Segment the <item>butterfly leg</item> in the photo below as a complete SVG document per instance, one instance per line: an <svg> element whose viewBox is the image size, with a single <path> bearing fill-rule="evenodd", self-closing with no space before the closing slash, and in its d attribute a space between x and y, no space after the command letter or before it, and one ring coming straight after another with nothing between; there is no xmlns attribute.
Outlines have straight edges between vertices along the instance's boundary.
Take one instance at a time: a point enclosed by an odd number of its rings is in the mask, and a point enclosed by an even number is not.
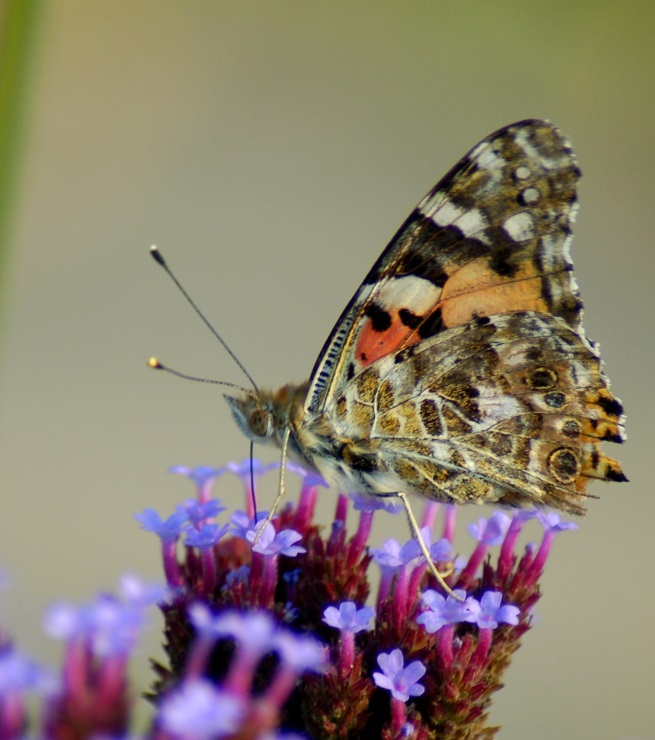
<svg viewBox="0 0 655 740"><path fill-rule="evenodd" d="M284 434L281 444L281 459L278 492L271 508L263 524L257 528L256 534L253 543L253 548L258 542L261 535L269 523L271 523L285 493L285 472L290 431L288 428Z"/></svg>
<svg viewBox="0 0 655 740"><path fill-rule="evenodd" d="M393 495L400 499L404 507L411 530L428 565L430 571L437 581L447 593L458 601L463 601L448 585L443 579L452 573L452 570L441 574L437 569L431 557L427 546L421 534L419 525L414 515L409 501L407 495L403 492L398 492Z"/></svg>

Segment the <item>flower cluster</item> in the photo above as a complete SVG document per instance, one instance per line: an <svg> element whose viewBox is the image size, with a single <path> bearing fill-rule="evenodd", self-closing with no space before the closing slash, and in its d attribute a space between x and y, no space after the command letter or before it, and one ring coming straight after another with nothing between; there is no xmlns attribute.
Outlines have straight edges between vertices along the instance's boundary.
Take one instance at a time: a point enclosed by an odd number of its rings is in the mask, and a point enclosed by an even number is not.
<svg viewBox="0 0 655 740"><path fill-rule="evenodd" d="M166 664L152 663L157 677L148 696L156 707L148 737L157 740L210 740L214 738L448 738L491 737L497 729L487 722L491 698L530 623L533 608L540 595L538 583L557 531L575 527L546 512L497 513L468 527L475 544L470 557L459 557L452 551L457 509L428 502L420 522L423 540L452 593L447 594L432 576L417 541L388 540L375 549L368 542L376 509L395 509L388 499L337 495L334 520L325 534L313 519L321 478L289 464L302 481L298 503L288 503L271 522L253 508L253 484L272 467L249 461L220 468L172 468L192 481L197 493L165 519L149 508L136 517L142 528L159 536L166 588L145 587L132 578L123 581L120 597L103 596L87 607L54 606L46 616L46 630L65 642L65 662L61 677L52 677L18 654L0 631L0 736L10 738L25 735L25 698L34 691L43 697L42 730L43 737L126 737L132 700L126 676L127 659L145 622L145 608L156 601L163 614ZM236 474L244 481L245 509L226 516L225 507L211 495L216 480L225 474ZM543 526L541 542L516 553L518 536L531 518ZM381 572L377 593L371 594L370 572L373 560ZM351 535L345 524L352 505L357 519ZM439 537L434 536L440 514Z"/></svg>
<svg viewBox="0 0 655 740"><path fill-rule="evenodd" d="M161 536L164 567L174 597L162 607L166 622L168 666L159 665L152 698L165 709L172 694L179 696L189 678L210 680L217 689L232 695L241 710L236 738L283 730L318 738L373 737L471 737L494 732L486 720L491 697L530 623L531 612L540 595L538 583L556 532L573 527L552 514L519 511L511 517L499 511L468 528L476 544L469 558L455 558L452 548L457 509L444 505L441 538L432 540L440 505L428 502L421 522L424 541L455 596L445 594L432 578L417 542L389 540L376 549L368 546L374 512L379 508L394 508L387 499L353 496L357 522L350 537L346 527L350 498L339 494L333 524L324 535L313 519L321 478L289 465L303 480L297 505L288 504L271 523L265 524L266 513L251 510L251 469L248 463L221 469L174 470L188 476L197 487L197 496L165 521L149 511L137 516L143 527ZM272 642L261 648L245 670L239 667L245 645L257 631L248 621L266 613L286 635L309 636L326 646L322 660L296 662ZM209 482L229 471L243 477L246 511L232 513L229 528L215 521L221 505L210 497ZM539 520L544 532L540 546L528 546L520 558L515 553L516 541L527 520ZM213 631L211 650L207 647L206 624L226 618L242 627L229 636ZM283 700L274 705L269 699L282 674L290 671L295 678ZM369 572L372 559L381 569L380 585L371 605ZM233 675L248 676L236 692ZM255 478L271 469L255 464ZM500 549L495 564L488 553L493 546ZM214 537L198 538L209 527ZM266 697L268 712L261 712L262 697Z"/></svg>

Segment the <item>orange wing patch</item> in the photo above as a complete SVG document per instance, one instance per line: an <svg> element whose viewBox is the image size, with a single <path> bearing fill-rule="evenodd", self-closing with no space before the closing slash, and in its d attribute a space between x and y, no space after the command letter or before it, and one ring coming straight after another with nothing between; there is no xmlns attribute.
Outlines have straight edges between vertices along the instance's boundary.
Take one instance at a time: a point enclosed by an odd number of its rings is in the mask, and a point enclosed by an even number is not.
<svg viewBox="0 0 655 740"><path fill-rule="evenodd" d="M446 329L464 324L477 317L485 317L521 310L548 312L548 306L542 295L542 278L533 263L527 260L519 265L511 277L500 276L490 265L491 257L481 257L465 265L452 274L444 286L440 303L441 319Z"/></svg>

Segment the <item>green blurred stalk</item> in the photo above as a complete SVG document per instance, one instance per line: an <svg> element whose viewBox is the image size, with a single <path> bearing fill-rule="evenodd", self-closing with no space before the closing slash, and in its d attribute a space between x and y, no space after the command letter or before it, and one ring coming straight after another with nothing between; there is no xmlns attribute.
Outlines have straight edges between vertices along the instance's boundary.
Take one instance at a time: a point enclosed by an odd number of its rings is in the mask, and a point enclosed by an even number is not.
<svg viewBox="0 0 655 740"><path fill-rule="evenodd" d="M0 0L0 295L4 295L8 249L11 238L12 219L17 202L21 147L25 131L24 121L33 43L42 0ZM4 308L5 300L0 300L0 311Z"/></svg>

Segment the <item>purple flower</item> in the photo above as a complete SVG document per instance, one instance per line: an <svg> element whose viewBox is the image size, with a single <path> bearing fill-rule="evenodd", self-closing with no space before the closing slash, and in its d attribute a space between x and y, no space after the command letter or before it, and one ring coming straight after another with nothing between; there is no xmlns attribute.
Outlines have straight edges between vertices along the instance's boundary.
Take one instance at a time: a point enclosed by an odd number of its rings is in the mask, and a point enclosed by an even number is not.
<svg viewBox="0 0 655 740"><path fill-rule="evenodd" d="M176 510L185 512L188 520L195 526L197 526L206 520L214 517L226 508L218 499L211 499L201 504L197 499L186 499L183 505L177 505Z"/></svg>
<svg viewBox="0 0 655 740"><path fill-rule="evenodd" d="M400 567L403 563L403 558L401 553L402 547L399 541L391 538L384 541L381 548L376 548L370 549L374 559L381 567L390 568L395 568Z"/></svg>
<svg viewBox="0 0 655 740"><path fill-rule="evenodd" d="M14 695L29 692L35 692L41 694L51 694L58 688L58 682L53 674L35 662L19 653L12 648L0 654L0 703L7 700L8 695Z"/></svg>
<svg viewBox="0 0 655 740"><path fill-rule="evenodd" d="M392 538L385 541L381 548L373 548L371 552L376 562L381 566L389 568L397 568L403 565L416 565L424 558L417 540L413 537L401 546L399 542ZM429 528L421 528L421 535L434 561L444 560L449 557L452 546L448 540L443 539L431 545L432 533Z"/></svg>
<svg viewBox="0 0 655 740"><path fill-rule="evenodd" d="M403 655L400 649L395 649L390 653L379 653L377 660L383 673L373 672L373 678L377 686L390 691L394 699L404 702L408 701L411 696L421 696L426 689L417 682L425 673L426 669L421 661L414 661L405 668Z"/></svg>
<svg viewBox="0 0 655 740"><path fill-rule="evenodd" d="M418 624L423 624L427 632L431 634L437 631L444 626L458 623L475 621L478 609L476 600L470 597L461 602L451 596L445 597L435 590L429 589L422 594L422 601L429 608L418 616L416 620ZM453 593L464 599L466 594L463 590L459 589Z"/></svg>
<svg viewBox="0 0 655 740"><path fill-rule="evenodd" d="M578 525L572 522L562 521L560 516L557 512L551 511L538 511L535 515L546 531L552 531L557 532L569 530L574 530L578 529Z"/></svg>
<svg viewBox="0 0 655 740"><path fill-rule="evenodd" d="M411 539L402 545L396 539L390 538L384 542L381 548L373 548L371 551L376 561L382 566L392 568L396 568L404 565L417 564L422 556L419 546L415 539Z"/></svg>
<svg viewBox="0 0 655 740"><path fill-rule="evenodd" d="M293 544L303 538L301 534L291 529L283 530L277 533L273 525L269 522L264 527L264 523L258 524L256 530L249 530L245 538L252 544L259 533L257 543L253 545L253 551L263 555L285 555L289 557L294 557L298 554L306 552L305 548L299 545Z"/></svg>
<svg viewBox="0 0 655 740"><path fill-rule="evenodd" d="M170 589L163 584L157 583L147 583L134 574L125 574L120 578L119 585L119 592L123 600L128 603L138 606L145 606L158 604L164 602L170 595Z"/></svg>
<svg viewBox="0 0 655 740"><path fill-rule="evenodd" d="M251 569L249 565L243 565L233 570L228 572L225 577L225 585L230 588L238 584L247 582Z"/></svg>
<svg viewBox="0 0 655 740"><path fill-rule="evenodd" d="M184 511L178 511L171 515L166 520L162 520L159 514L154 510L150 508L146 508L142 513L134 515L134 518L141 524L141 528L147 531L151 531L159 536L164 544L169 544L178 539L184 526L188 520L188 514Z"/></svg>
<svg viewBox="0 0 655 740"><path fill-rule="evenodd" d="M94 653L103 656L128 654L136 644L139 636L146 624L144 614L142 610L120 604L113 598L105 596L99 598L92 608L90 624L90 637Z"/></svg>
<svg viewBox="0 0 655 740"><path fill-rule="evenodd" d="M215 615L203 603L195 603L189 607L189 615L193 624L199 632L207 636L220 637L232 637L250 650L263 654L273 649L273 637L277 628L275 622L267 612L247 612L225 611Z"/></svg>
<svg viewBox="0 0 655 740"><path fill-rule="evenodd" d="M182 475L188 478L200 487L224 474L229 467L215 468L208 466L198 466L194 468L178 465L169 468L169 472Z"/></svg>
<svg viewBox="0 0 655 740"><path fill-rule="evenodd" d="M353 502L355 511L372 512L382 510L392 514L397 514L402 510L403 506L397 499L391 496L376 496L369 494L355 492L350 492L349 497Z"/></svg>
<svg viewBox="0 0 655 740"><path fill-rule="evenodd" d="M328 485L324 479L318 473L311 471L292 461L287 461L286 466L286 470L292 472L301 477L304 486L319 486L328 487Z"/></svg>
<svg viewBox="0 0 655 740"><path fill-rule="evenodd" d="M170 472L181 474L189 478L196 485L197 491L197 498L201 505L210 500L211 492L214 480L223 474L227 468L215 468L208 466L201 466L194 468L190 468L183 466L175 466L170 468Z"/></svg>
<svg viewBox="0 0 655 740"><path fill-rule="evenodd" d="M206 549L216 544L219 540L229 529L228 523L222 527L215 524L204 524L199 529L191 528L185 530L185 545L191 547L196 547L200 549Z"/></svg>
<svg viewBox="0 0 655 740"><path fill-rule="evenodd" d="M498 511L493 513L489 519L484 518L480 518L476 524L472 523L467 526L467 530L472 537L483 544L490 546L495 546L501 543L509 527L511 521L510 517L502 512Z"/></svg>
<svg viewBox="0 0 655 740"><path fill-rule="evenodd" d="M142 631L147 625L146 615L144 607L150 603L150 598L161 595L161 589L139 593L133 576L132 580L124 580L122 586L127 591L125 604L110 595L101 595L93 602L80 606L63 603L54 605L46 612L43 623L45 632L53 638L68 641L84 641L95 656L125 656L133 649Z"/></svg>
<svg viewBox="0 0 655 740"><path fill-rule="evenodd" d="M212 740L217 737L230 735L237 731L245 713L244 701L237 696L220 691L215 685L205 680L194 680L185 683L178 689L166 697L162 703L159 715L163 727L166 731L185 738L193 738L193 740Z"/></svg>
<svg viewBox="0 0 655 740"><path fill-rule="evenodd" d="M487 591L483 595L479 602L479 609L475 617L475 621L480 629L496 629L501 622L513 625L518 625L520 611L518 607L511 605L505 605L501 606L502 597L502 593L494 591Z"/></svg>
<svg viewBox="0 0 655 740"><path fill-rule="evenodd" d="M448 539L442 538L429 547L430 556L434 562L437 562L449 560L452 552L452 544Z"/></svg>
<svg viewBox="0 0 655 740"><path fill-rule="evenodd" d="M252 459L252 470L251 467L251 461L249 457L239 463L233 462L229 462L226 467L227 470L242 479L244 483L250 484L251 471L256 479L270 471L279 468L279 462L272 463L264 465L259 459Z"/></svg>
<svg viewBox="0 0 655 740"><path fill-rule="evenodd" d="M363 630L367 630L371 629L371 622L375 615L375 610L371 607L365 607L358 609L353 601L347 601L340 604L338 608L333 606L327 607L324 611L324 617L323 621L330 626L337 629L355 634Z"/></svg>
<svg viewBox="0 0 655 740"><path fill-rule="evenodd" d="M248 534L255 531L255 520L258 525L267 519L268 511L258 511L253 521L246 513L237 509L230 517L230 522L232 526L231 532L236 536L242 539L248 539Z"/></svg>
<svg viewBox="0 0 655 740"><path fill-rule="evenodd" d="M317 640L309 636L295 634L287 630L278 630L273 639L273 648L277 651L285 665L298 674L308 671L323 672L326 666L327 656L325 647Z"/></svg>

